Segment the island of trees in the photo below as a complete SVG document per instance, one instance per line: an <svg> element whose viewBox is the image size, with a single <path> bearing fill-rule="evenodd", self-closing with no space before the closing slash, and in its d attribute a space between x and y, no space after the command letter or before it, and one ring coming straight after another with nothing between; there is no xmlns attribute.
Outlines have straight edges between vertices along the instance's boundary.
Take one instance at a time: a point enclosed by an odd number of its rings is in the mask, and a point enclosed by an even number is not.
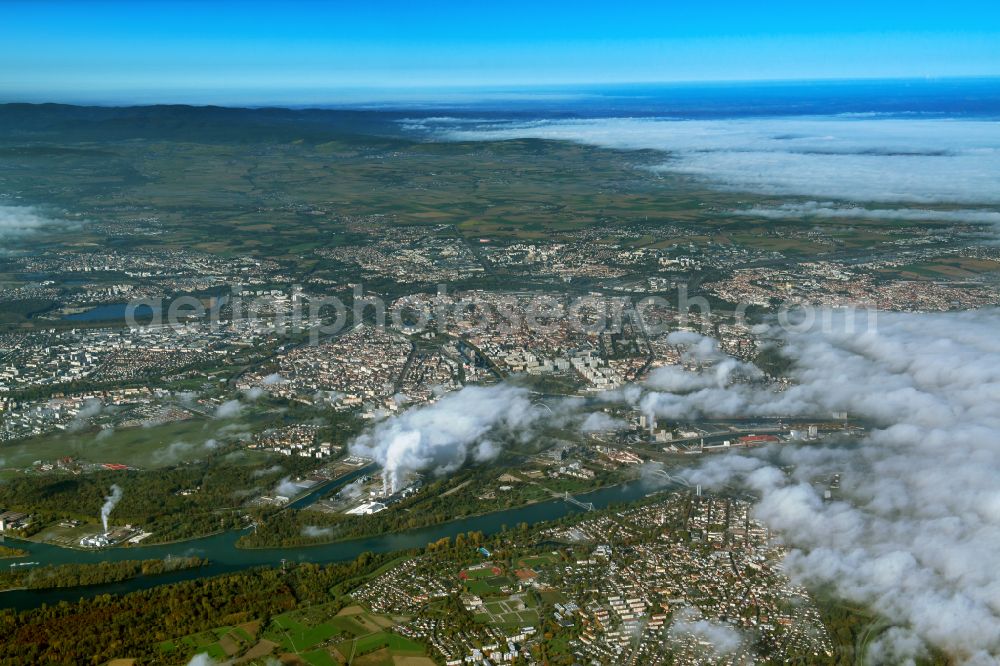
<svg viewBox="0 0 1000 666"><path fill-rule="evenodd" d="M8 571L0 571L0 589L24 588L36 589L63 588L113 583L141 576L157 575L174 571L199 567L208 564L207 560L196 557L176 557L167 559L108 561L90 564L68 564L12 569Z"/></svg>

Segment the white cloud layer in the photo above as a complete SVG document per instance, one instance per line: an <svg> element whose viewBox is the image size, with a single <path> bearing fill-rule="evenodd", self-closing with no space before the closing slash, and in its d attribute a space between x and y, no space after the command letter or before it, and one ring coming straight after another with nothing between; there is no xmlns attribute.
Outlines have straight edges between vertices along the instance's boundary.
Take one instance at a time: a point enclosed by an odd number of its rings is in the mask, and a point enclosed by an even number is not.
<svg viewBox="0 0 1000 666"><path fill-rule="evenodd" d="M445 137L456 140L487 140L529 138L565 140L624 150L654 149L671 153L659 168L704 180L720 188L771 195L793 195L853 201L969 204L1000 204L1000 121L945 119L855 118L841 117L762 118L718 120L682 120L639 118L619 118L580 120L552 120L484 125L474 128L441 122Z"/></svg>
<svg viewBox="0 0 1000 666"><path fill-rule="evenodd" d="M788 331L775 327L762 333L782 339L784 352L796 363L792 385L770 386L755 367L726 358L713 340L691 333L675 333L670 341L682 347L688 370L657 370L646 384L616 392L613 399L624 399L662 419L688 420L704 416L798 416L826 420L841 410L865 420L871 428L861 441L833 441L783 446L775 452L756 452L708 457L687 479L710 488L741 482L761 496L755 513L789 543L786 572L800 584L831 590L840 598L872 608L898 625L871 646L871 660L900 663L933 645L968 665L998 663L1000 641L1000 489L1000 335L1000 309L944 314L880 313L874 327L864 313L833 312L818 318L816 327ZM410 471L450 472L468 461L488 460L500 453L496 435L525 436L544 422L588 409L583 402L567 403L554 412L540 411L524 389L499 384L492 387L469 387L380 422L353 443L351 453L373 457L383 468L387 486L395 489ZM826 480L841 474L839 497L823 500Z"/></svg>
<svg viewBox="0 0 1000 666"><path fill-rule="evenodd" d="M676 420L702 415L796 415L829 418L832 411L846 411L874 425L859 445L833 443L782 447L773 462L758 454L711 457L688 480L713 488L740 480L761 495L756 514L792 546L785 570L798 582L835 591L842 598L871 607L900 626L876 643L872 657L896 663L919 654L926 642L969 664L998 663L1000 648L1000 489L1000 335L1000 309L948 314L880 313L876 328L867 330L863 321L854 322L859 333L848 333L844 314L834 316L832 331L810 330L791 333L772 331L785 338L785 352L795 360L797 383L781 391L745 383L683 387L683 391L646 390L636 401L650 411ZM823 501L824 483L813 482L840 473L842 497Z"/></svg>
<svg viewBox="0 0 1000 666"><path fill-rule="evenodd" d="M910 222L939 222L992 224L1000 226L1000 212L971 209L947 210L933 210L909 208L891 209L839 205L833 202L822 202L809 201L800 203L788 203L773 207L760 206L730 211L734 215L758 217L768 219L808 219L813 218L843 220L890 220Z"/></svg>

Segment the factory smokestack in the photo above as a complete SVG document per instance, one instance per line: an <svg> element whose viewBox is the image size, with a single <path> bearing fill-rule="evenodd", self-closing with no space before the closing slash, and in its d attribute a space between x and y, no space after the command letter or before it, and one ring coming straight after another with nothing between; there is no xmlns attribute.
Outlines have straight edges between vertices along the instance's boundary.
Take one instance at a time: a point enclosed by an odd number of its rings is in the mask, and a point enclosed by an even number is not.
<svg viewBox="0 0 1000 666"><path fill-rule="evenodd" d="M120 487L115 484L111 485L111 494L104 498L105 500L101 510L101 516L104 532L108 533L108 519L111 512L122 497L122 491Z"/></svg>

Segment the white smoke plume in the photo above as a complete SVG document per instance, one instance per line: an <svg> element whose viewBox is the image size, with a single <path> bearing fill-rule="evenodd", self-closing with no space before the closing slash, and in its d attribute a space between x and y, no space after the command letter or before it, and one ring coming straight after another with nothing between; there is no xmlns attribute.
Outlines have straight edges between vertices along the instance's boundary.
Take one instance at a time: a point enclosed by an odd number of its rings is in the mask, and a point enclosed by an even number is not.
<svg viewBox="0 0 1000 666"><path fill-rule="evenodd" d="M302 492L302 488L293 482L292 482L290 477L286 476L281 479L274 490L275 494L278 495L289 498L293 498Z"/></svg>
<svg viewBox="0 0 1000 666"><path fill-rule="evenodd" d="M819 325L795 332L771 331L784 340L784 353L795 361L794 384L770 389L744 383L688 389L683 392L647 391L638 401L648 410L665 418L681 420L699 416L794 415L829 419L831 412L846 411L873 426L858 445L830 443L780 448L773 463L755 454L711 457L688 480L715 488L739 479L761 497L755 514L790 544L785 570L796 582L832 590L841 598L873 608L898 626L875 643L871 657L897 662L917 657L928 643L964 663L998 663L1000 648L1000 495L996 480L1000 470L1000 324L1000 309L944 314L880 313L874 329L843 314L833 316L830 331ZM841 474L839 496L824 502L822 479Z"/></svg>
<svg viewBox="0 0 1000 666"><path fill-rule="evenodd" d="M440 475L455 470L470 459L481 462L495 458L500 453L500 444L486 436L495 429L516 435L524 432L542 415L531 402L525 389L502 384L489 387L470 386L449 394L432 404L412 409L381 422L355 440L350 448L352 454L373 458L382 467L384 484L388 491L397 491L408 473L427 470Z"/></svg>
<svg viewBox="0 0 1000 666"><path fill-rule="evenodd" d="M116 484L112 484L109 495L105 497L105 501L101 509L101 516L104 532L108 532L108 522L110 514L122 497L122 489Z"/></svg>
<svg viewBox="0 0 1000 666"><path fill-rule="evenodd" d="M78 431L84 428L89 424L89 420L94 417L100 415L104 407L103 403L98 398L86 399L67 428L72 432Z"/></svg>
<svg viewBox="0 0 1000 666"><path fill-rule="evenodd" d="M336 497L342 500L348 501L360 498L363 494L364 490L364 479L358 479L346 485L336 493Z"/></svg>
<svg viewBox="0 0 1000 666"><path fill-rule="evenodd" d="M187 666L216 666L218 662L213 659L206 653L199 653L193 657L188 663Z"/></svg>

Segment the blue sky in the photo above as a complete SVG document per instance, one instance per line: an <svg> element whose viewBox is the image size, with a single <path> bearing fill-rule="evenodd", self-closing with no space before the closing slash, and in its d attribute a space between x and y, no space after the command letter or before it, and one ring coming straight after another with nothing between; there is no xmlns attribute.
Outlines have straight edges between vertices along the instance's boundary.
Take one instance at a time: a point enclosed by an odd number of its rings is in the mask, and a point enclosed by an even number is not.
<svg viewBox="0 0 1000 666"><path fill-rule="evenodd" d="M0 2L0 100L106 101L333 102L365 97L368 89L387 89L401 95L419 88L525 86L592 83L973 76L1000 76L1000 5L987 1L783 2L589 2L474 2L322 2L63 2Z"/></svg>

